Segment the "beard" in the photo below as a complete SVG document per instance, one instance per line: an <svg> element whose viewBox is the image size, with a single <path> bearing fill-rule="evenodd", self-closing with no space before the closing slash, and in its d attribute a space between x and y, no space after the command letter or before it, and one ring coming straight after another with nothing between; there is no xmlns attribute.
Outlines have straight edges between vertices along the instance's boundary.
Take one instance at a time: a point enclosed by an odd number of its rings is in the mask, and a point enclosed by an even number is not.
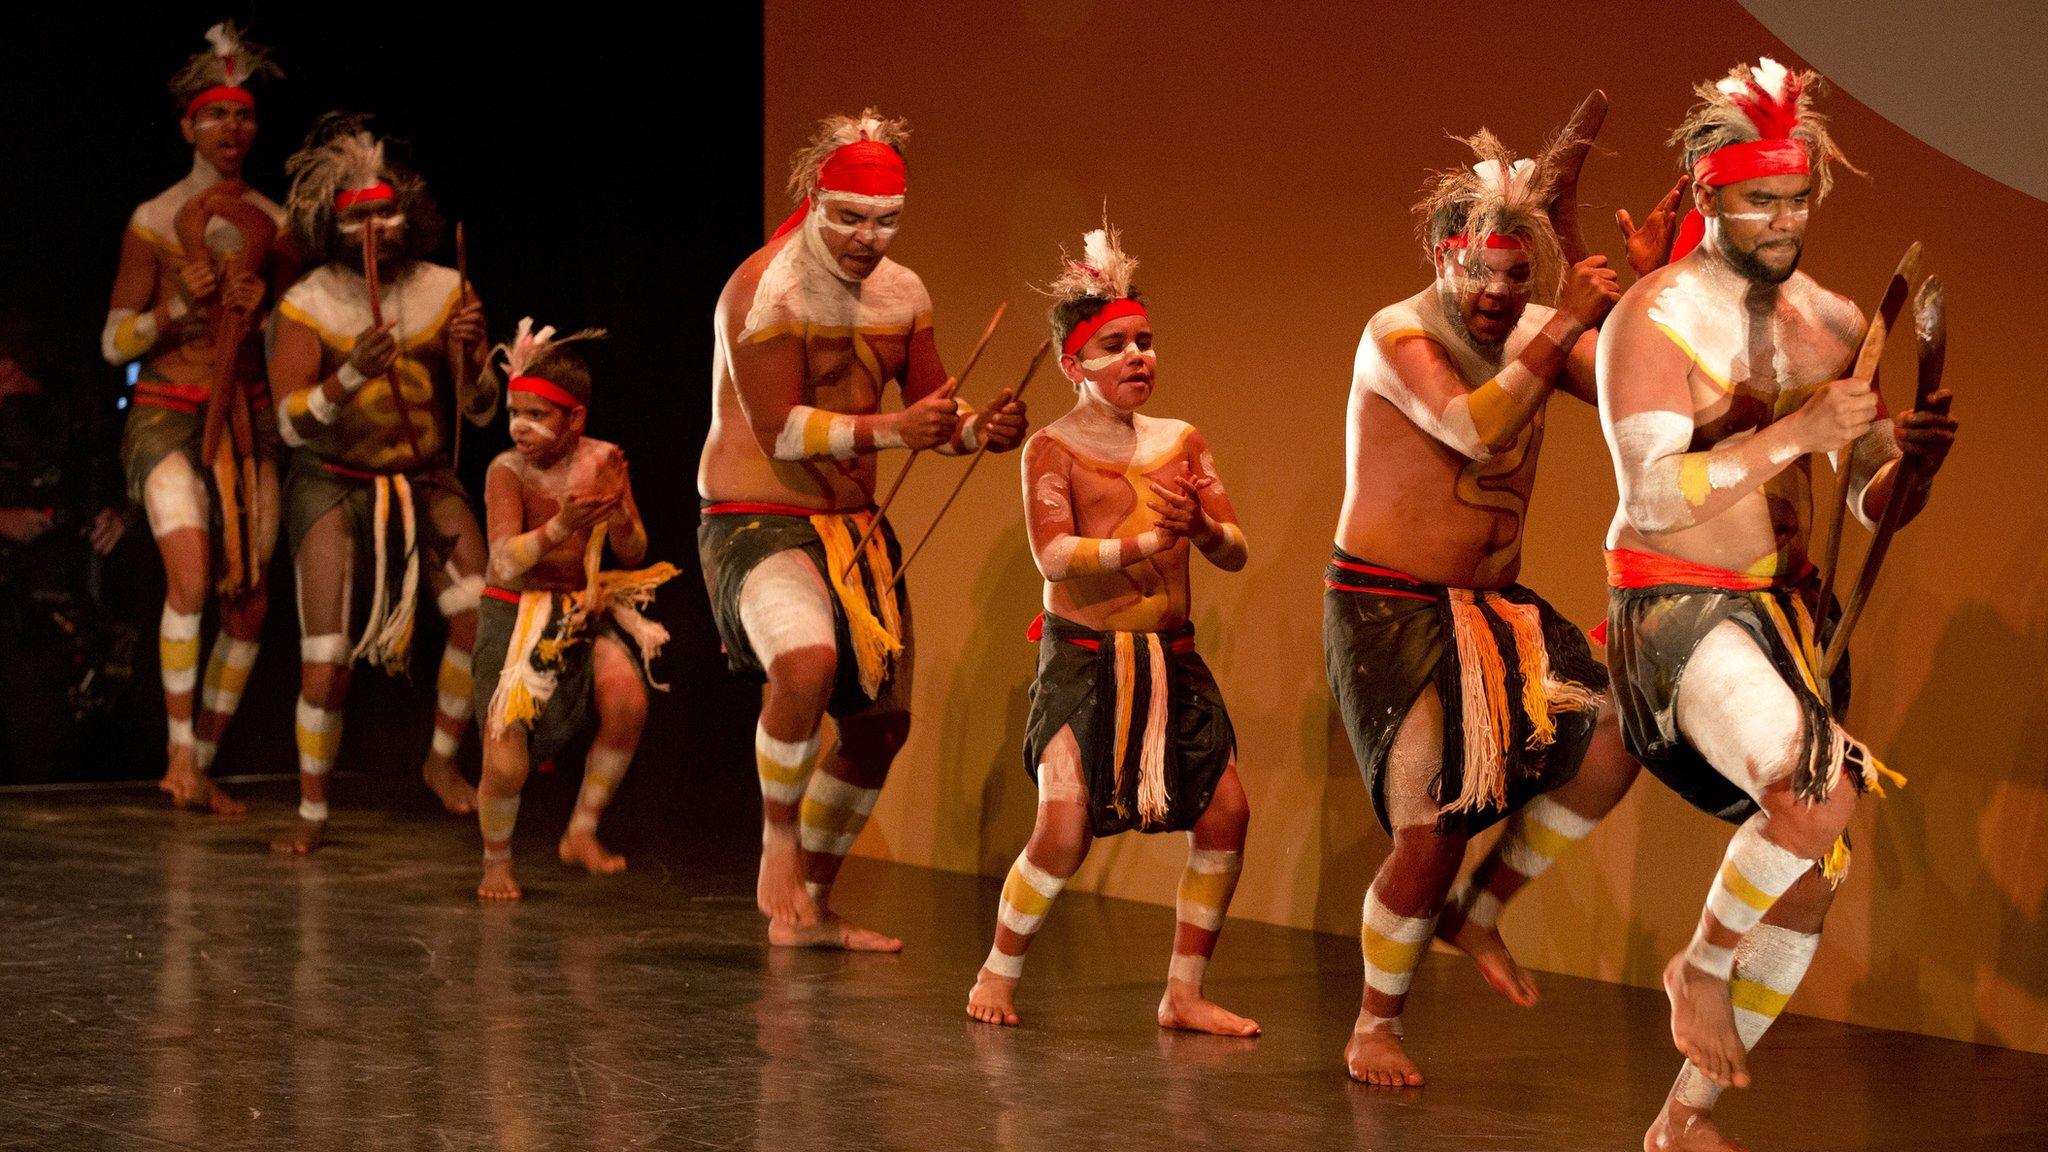
<svg viewBox="0 0 2048 1152"><path fill-rule="evenodd" d="M1489 361L1498 362L1504 348L1506 337L1494 342L1483 341L1471 331L1465 319L1463 309L1456 292L1440 282L1438 286L1438 296L1444 318L1452 330L1470 347Z"/></svg>
<svg viewBox="0 0 2048 1152"><path fill-rule="evenodd" d="M1780 270L1764 263L1757 253L1739 251L1723 233L1717 238L1717 247L1724 260L1743 277L1755 283L1770 285L1782 284L1796 272L1803 250L1803 241L1793 240L1792 260Z"/></svg>

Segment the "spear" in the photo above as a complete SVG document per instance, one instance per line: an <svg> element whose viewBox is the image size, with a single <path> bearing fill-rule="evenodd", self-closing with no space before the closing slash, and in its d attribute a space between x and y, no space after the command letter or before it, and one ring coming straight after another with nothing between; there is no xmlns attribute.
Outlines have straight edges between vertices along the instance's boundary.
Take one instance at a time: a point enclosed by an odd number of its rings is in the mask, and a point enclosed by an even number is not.
<svg viewBox="0 0 2048 1152"><path fill-rule="evenodd" d="M363 262L373 329L383 328L377 256L377 221L374 217L364 221L363 237ZM402 381L395 372L396 364L394 360L390 384L395 407L412 453L416 466L425 461L411 417L410 409L403 392Z"/></svg>

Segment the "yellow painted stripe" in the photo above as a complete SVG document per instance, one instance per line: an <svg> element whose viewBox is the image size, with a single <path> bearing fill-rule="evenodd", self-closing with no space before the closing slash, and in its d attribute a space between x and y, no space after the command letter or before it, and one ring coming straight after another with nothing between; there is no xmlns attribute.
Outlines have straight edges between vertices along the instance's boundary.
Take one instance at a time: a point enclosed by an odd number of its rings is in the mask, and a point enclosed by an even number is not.
<svg viewBox="0 0 2048 1152"><path fill-rule="evenodd" d="M181 671L197 667L200 650L200 641L196 637L189 640L160 640L160 665L167 670Z"/></svg>
<svg viewBox="0 0 2048 1152"><path fill-rule="evenodd" d="M832 414L814 409L805 419L802 430L802 447L807 458L830 454L830 438Z"/></svg>
<svg viewBox="0 0 2048 1152"><path fill-rule="evenodd" d="M1492 379L1468 394L1467 401L1468 413L1476 430L1483 441L1492 443L1506 433L1512 410L1512 403L1505 389Z"/></svg>
<svg viewBox="0 0 2048 1152"><path fill-rule="evenodd" d="M1766 911L1776 902L1776 898L1762 891L1747 879L1732 860L1725 863L1719 877L1721 884L1735 897L1743 903L1760 912Z"/></svg>
<svg viewBox="0 0 2048 1152"><path fill-rule="evenodd" d="M1005 882L1001 898L1020 914L1036 917L1045 915L1053 899L1042 894L1032 887L1020 872L1013 868Z"/></svg>
<svg viewBox="0 0 2048 1152"><path fill-rule="evenodd" d="M1739 978L1730 981L1730 998L1732 1007L1774 1019L1785 1009L1791 993L1781 993L1763 984Z"/></svg>
<svg viewBox="0 0 2048 1152"><path fill-rule="evenodd" d="M1177 894L1178 900L1213 909L1221 908L1228 898L1237 879L1237 874L1232 872L1212 873L1183 872Z"/></svg>
<svg viewBox="0 0 2048 1152"><path fill-rule="evenodd" d="M782 764L756 750L757 770L760 777L778 785L791 786L801 785L805 778L805 767L801 764Z"/></svg>
<svg viewBox="0 0 2048 1152"><path fill-rule="evenodd" d="M816 830L836 833L845 831L855 815L850 809L839 808L806 795L799 805L799 820L802 825Z"/></svg>
<svg viewBox="0 0 2048 1152"><path fill-rule="evenodd" d="M1360 934L1364 959L1378 970L1392 974L1412 973L1429 941L1402 942L1391 939L1366 926Z"/></svg>
<svg viewBox="0 0 2048 1152"><path fill-rule="evenodd" d="M1532 851L1550 860L1557 860L1573 845L1574 839L1548 826L1525 816L1518 824L1518 831L1524 842Z"/></svg>
<svg viewBox="0 0 2048 1152"><path fill-rule="evenodd" d="M442 663L437 680L437 691L442 694L453 696L462 696L470 693L473 685L473 678L470 671L460 666Z"/></svg>
<svg viewBox="0 0 2048 1152"><path fill-rule="evenodd" d="M1681 457L1679 478L1681 490L1687 502L1694 507L1702 507L1711 494L1712 486L1705 453L1689 453Z"/></svg>
<svg viewBox="0 0 2048 1152"><path fill-rule="evenodd" d="M1686 339L1675 330L1664 324L1652 321L1653 326L1662 331L1717 388L1724 393L1732 392L1732 386L1728 380L1707 366Z"/></svg>
<svg viewBox="0 0 2048 1152"><path fill-rule="evenodd" d="M1781 639L1794 656L1794 662L1810 692L1818 693L1818 683L1809 665L1804 639L1792 625L1774 598L1766 596L1760 598L1773 625L1779 633Z"/></svg>
<svg viewBox="0 0 2048 1152"><path fill-rule="evenodd" d="M1422 328L1402 328L1389 333L1380 338L1383 345L1390 349L1399 342L1406 339L1417 338L1438 342L1435 337Z"/></svg>
<svg viewBox="0 0 2048 1152"><path fill-rule="evenodd" d="M310 731L303 728L296 729L296 741L298 749L303 755L322 760L332 760L336 755L341 736L341 728L337 725L332 731L323 733Z"/></svg>

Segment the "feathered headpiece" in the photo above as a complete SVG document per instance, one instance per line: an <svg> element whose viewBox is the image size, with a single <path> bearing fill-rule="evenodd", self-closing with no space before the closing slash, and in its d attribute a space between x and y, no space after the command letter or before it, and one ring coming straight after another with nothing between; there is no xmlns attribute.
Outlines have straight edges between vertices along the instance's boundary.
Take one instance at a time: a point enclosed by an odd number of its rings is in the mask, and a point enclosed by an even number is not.
<svg viewBox="0 0 2048 1152"><path fill-rule="evenodd" d="M528 392L566 408L581 408L587 406L588 396L578 398L553 380L532 374L532 368L553 351L575 342L606 338L608 332L601 328L587 328L557 339L555 327L545 325L536 331L531 316L520 319L511 343L500 343L492 348L488 360L502 357L509 392Z"/></svg>
<svg viewBox="0 0 2048 1152"><path fill-rule="evenodd" d="M1053 327L1065 354L1075 354L1102 326L1115 319L1131 315L1145 315L1144 305L1137 299L1131 283L1139 262L1120 248L1120 232L1105 219L1103 227L1084 234L1082 259L1073 260L1062 246L1061 254L1063 270L1043 291L1054 298Z"/></svg>
<svg viewBox="0 0 2048 1152"><path fill-rule="evenodd" d="M330 112L317 121L305 145L285 162L292 181L285 205L290 226L308 253L321 251L336 214L353 203L395 199L410 182L396 177L386 165L385 145L367 130L367 116Z"/></svg>
<svg viewBox="0 0 2048 1152"><path fill-rule="evenodd" d="M1855 171L1829 135L1826 118L1813 109L1814 96L1825 91L1825 81L1812 70L1793 72L1767 56L1754 65L1739 64L1720 80L1695 85L1696 102L1669 141L1683 148L1683 162L1699 184L1714 187L1770 175L1814 173L1816 201L1832 187L1831 163L1838 161Z"/></svg>
<svg viewBox="0 0 2048 1152"><path fill-rule="evenodd" d="M172 79L169 88L188 118L206 104L223 100L253 108L255 99L246 86L249 80L259 76L282 76L282 70L269 59L265 47L242 40L239 29L230 22L221 22L209 28L204 36L210 48L194 55Z"/></svg>
<svg viewBox="0 0 2048 1152"><path fill-rule="evenodd" d="M1479 160L1474 165L1435 172L1426 187L1424 199L1415 206L1420 237L1432 255L1449 248L1508 247L1529 249L1535 266L1534 284L1547 288L1555 283L1563 267L1562 249L1548 213L1557 186L1556 159L1572 141L1562 133L1537 158L1517 158L1494 134L1483 128L1470 137L1461 138Z"/></svg>

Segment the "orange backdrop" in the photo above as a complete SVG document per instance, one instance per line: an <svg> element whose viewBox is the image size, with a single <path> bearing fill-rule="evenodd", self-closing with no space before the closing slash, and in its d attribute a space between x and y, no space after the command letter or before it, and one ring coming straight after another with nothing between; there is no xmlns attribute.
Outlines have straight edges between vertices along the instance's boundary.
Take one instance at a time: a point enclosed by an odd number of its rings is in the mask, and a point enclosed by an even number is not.
<svg viewBox="0 0 2048 1152"><path fill-rule="evenodd" d="M1621 262L1612 209L1646 210L1677 175L1664 138L1683 113L1691 84L1760 54L1798 58L1736 3L1704 0L1674 10L1600 2L1539 18L1531 5L1186 5L1143 0L1003 0L974 4L769 0L766 17L766 155L770 190L819 116L873 105L911 120L910 198L893 254L920 273L937 301L941 350L957 366L999 299L1013 311L965 393L979 401L1013 379L1045 331L1042 299L1029 290L1108 208L1142 265L1162 357L1155 409L1204 428L1246 526L1253 560L1243 573L1196 576L1196 624L1237 723L1254 827L1234 916L1351 934L1365 885L1389 845L1373 819L1321 671L1320 576L1342 494L1343 419L1352 351L1370 313L1421 288L1428 274L1407 212L1428 170L1465 161L1447 135L1486 126L1531 151L1592 86L1606 90L1613 108L1581 187L1590 240ZM2048 763L2048 513L2039 476L2042 313L2028 269L2048 208L1941 155L1838 91L1825 103L1846 149L1873 177L1847 176L1813 220L1805 268L1870 307L1906 243L1918 239L1949 286L1949 371L1964 432L1927 513L1900 538L1856 644L1860 671L1850 725L1913 785L1858 811L1856 863L1794 1011L2048 1052ZM1041 589L1025 546L1015 456L986 460L916 568L916 727L858 851L922 865L998 876L1026 840L1036 800L1017 752L1035 651L1022 637ZM1545 969L1654 987L1664 958L1684 944L1729 831L1646 778L1591 839L1513 906L1503 929L1523 960ZM1554 402L1522 578L1588 626L1605 613L1599 543L1616 496L1595 413L1562 396ZM1124 836L1098 845L1073 887L1168 904L1185 850L1181 838ZM934 458L910 480L893 516L908 540L923 530L962 464ZM1041 424L1072 401L1050 371L1028 397ZM789 209L771 190L764 227ZM1894 405L1910 376L1894 370Z"/></svg>

